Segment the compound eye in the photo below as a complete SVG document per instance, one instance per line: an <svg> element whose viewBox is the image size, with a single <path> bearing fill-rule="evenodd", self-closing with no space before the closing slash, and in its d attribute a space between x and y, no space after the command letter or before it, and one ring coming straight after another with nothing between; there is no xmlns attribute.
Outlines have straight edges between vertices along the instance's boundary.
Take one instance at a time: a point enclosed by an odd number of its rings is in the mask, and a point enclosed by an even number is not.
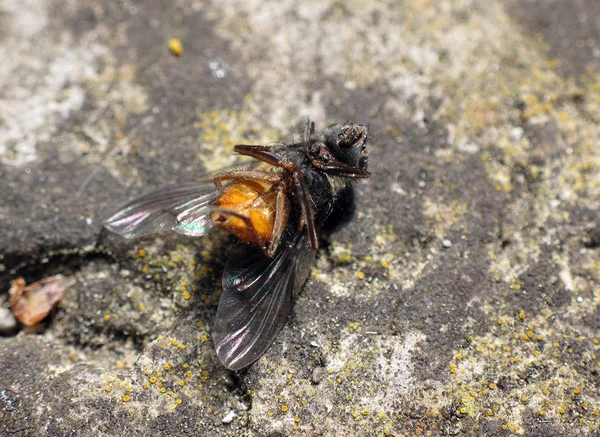
<svg viewBox="0 0 600 437"><path fill-rule="evenodd" d="M311 146L310 153L321 162L323 163L327 163L332 160L332 157L330 151L325 145L321 144L314 149Z"/></svg>

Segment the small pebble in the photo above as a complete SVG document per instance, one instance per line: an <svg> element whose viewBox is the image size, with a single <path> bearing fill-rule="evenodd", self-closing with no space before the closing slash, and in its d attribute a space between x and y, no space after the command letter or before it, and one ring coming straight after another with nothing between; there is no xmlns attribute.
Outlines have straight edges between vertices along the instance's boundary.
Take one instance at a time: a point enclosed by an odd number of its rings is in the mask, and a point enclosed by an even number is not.
<svg viewBox="0 0 600 437"><path fill-rule="evenodd" d="M228 424L232 422L236 415L234 411L232 410L231 410L222 418L222 422Z"/></svg>
<svg viewBox="0 0 600 437"><path fill-rule="evenodd" d="M312 372L311 377L311 382L316 385L322 382L323 378L325 377L325 373L323 368L319 367L315 367Z"/></svg>
<svg viewBox="0 0 600 437"><path fill-rule="evenodd" d="M5 335L9 335L15 332L17 328L17 321L10 309L0 307L0 334Z"/></svg>
<svg viewBox="0 0 600 437"><path fill-rule="evenodd" d="M168 45L170 50L175 56L179 56L183 54L183 46L180 40L174 38L169 41Z"/></svg>
<svg viewBox="0 0 600 437"><path fill-rule="evenodd" d="M442 242L443 247L446 248L450 248L452 246L452 242L448 239L444 239Z"/></svg>

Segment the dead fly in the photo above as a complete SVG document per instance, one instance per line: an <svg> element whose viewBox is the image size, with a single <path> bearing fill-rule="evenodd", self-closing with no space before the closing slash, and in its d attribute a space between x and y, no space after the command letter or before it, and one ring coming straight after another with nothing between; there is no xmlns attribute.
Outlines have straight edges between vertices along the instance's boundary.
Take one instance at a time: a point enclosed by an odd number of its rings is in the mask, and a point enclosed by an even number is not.
<svg viewBox="0 0 600 437"><path fill-rule="evenodd" d="M246 244L237 246L230 254L223 273L223 289L213 330L213 338L218 358L228 369L238 370L250 365L266 351L286 321L292 305L292 297L305 281L318 247L317 231L335 207L341 193L356 179L368 178L367 127L356 124L332 125L316 135L313 123L309 122L301 140L297 142L264 146L237 145L234 151L256 159L248 164L208 176L199 182L166 188L132 201L105 222L106 228L127 238L134 238L163 231L173 231L192 236L202 236L215 227L226 229Z"/></svg>

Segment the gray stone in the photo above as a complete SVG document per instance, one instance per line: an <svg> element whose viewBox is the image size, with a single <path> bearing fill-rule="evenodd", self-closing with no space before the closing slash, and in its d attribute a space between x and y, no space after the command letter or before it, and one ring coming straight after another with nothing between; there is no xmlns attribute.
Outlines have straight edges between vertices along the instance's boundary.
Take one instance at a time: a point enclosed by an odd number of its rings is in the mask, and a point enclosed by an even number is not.
<svg viewBox="0 0 600 437"><path fill-rule="evenodd" d="M33 0L0 4L0 224L0 302L5 302L10 280L22 275L28 284L59 273L72 280L59 309L44 323L42 333L0 337L0 435L179 435L317 435L506 434L579 436L598 428L598 388L600 257L598 232L600 188L600 94L597 50L600 45L595 0L570 2L502 0L360 2L226 1L205 2ZM170 182L192 180L200 174L235 162L234 143L258 144L290 138L291 130L309 117L322 126L348 120L370 124L370 180L356 185L354 218L329 233L286 326L263 358L242 373L227 372L217 361L210 338L229 237L219 233L199 240L167 235L126 242L102 230L101 223L122 201ZM167 48L170 38L180 38L184 51L177 58ZM439 248L443 239L453 243L449 250Z"/></svg>
<svg viewBox="0 0 600 437"><path fill-rule="evenodd" d="M17 327L17 321L10 309L6 308L0 307L0 334L5 335L9 335L16 331Z"/></svg>

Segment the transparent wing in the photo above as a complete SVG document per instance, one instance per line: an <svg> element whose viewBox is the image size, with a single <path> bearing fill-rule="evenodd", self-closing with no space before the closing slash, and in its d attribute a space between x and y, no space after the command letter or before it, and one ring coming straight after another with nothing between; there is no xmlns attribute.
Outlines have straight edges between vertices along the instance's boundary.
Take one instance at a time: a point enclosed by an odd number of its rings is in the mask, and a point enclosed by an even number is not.
<svg viewBox="0 0 600 437"><path fill-rule="evenodd" d="M242 245L231 251L223 276L223 289L214 326L213 339L218 357L224 366L232 370L239 370L253 363L267 350L287 320L292 304L292 297L305 281L316 252L311 248L305 232L295 231L284 240L280 249L273 258L267 258L256 246Z"/></svg>
<svg viewBox="0 0 600 437"><path fill-rule="evenodd" d="M106 228L126 238L135 238L160 232L171 230L188 235L198 236L203 235L212 228L212 223L208 215L212 210L211 205L217 199L219 192L212 181L206 181L195 183L181 184L171 187L167 187L140 197L123 206L120 210L103 223Z"/></svg>
<svg viewBox="0 0 600 437"><path fill-rule="evenodd" d="M180 184L163 188L140 197L121 207L119 211L105 221L104 226L108 229L126 238L136 238L165 231L172 231L191 236L203 236L214 226L208 214L216 209L213 205L220 193L215 186L214 179L217 175L223 175L251 169L257 167L260 163L251 161L226 168L201 176L199 182ZM226 180L223 185L228 185L232 180Z"/></svg>

